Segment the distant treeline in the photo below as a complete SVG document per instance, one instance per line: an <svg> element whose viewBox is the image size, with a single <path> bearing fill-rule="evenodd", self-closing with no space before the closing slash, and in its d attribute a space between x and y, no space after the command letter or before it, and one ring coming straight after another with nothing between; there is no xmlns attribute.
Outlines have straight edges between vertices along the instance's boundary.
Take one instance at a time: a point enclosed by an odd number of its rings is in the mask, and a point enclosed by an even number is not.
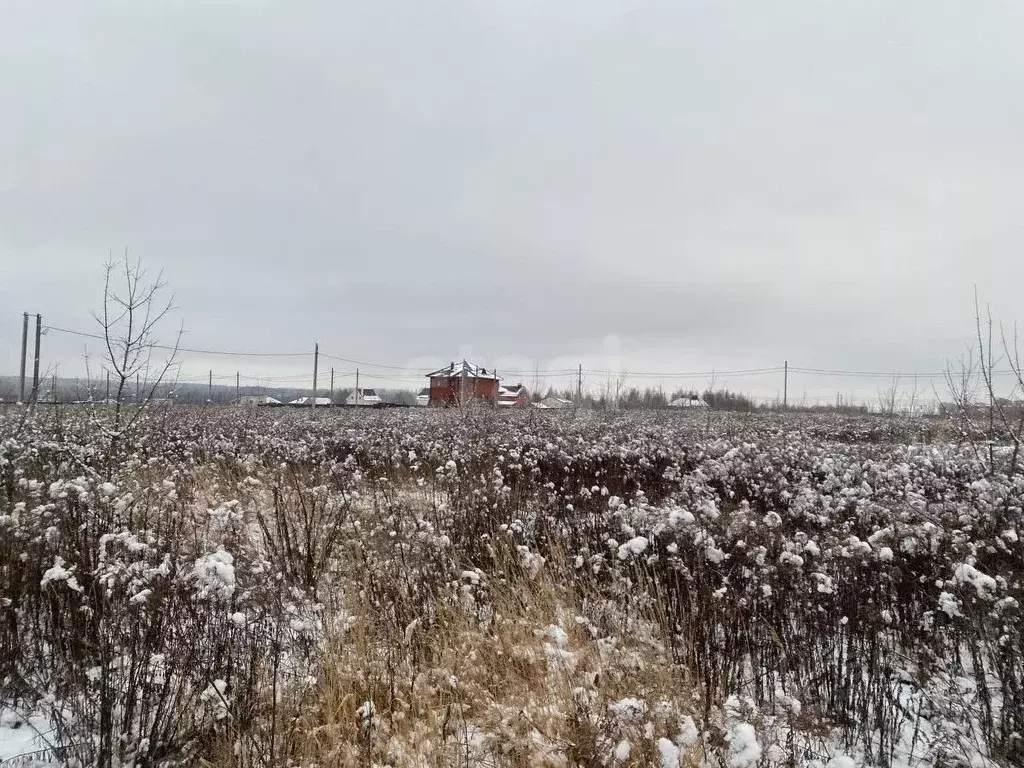
<svg viewBox="0 0 1024 768"><path fill-rule="evenodd" d="M781 410L784 406L779 398L758 403L751 396L725 388L700 390L690 389L677 389L668 394L664 389L631 387L621 391L617 399L606 392L599 395L584 393L581 401L583 405L600 410L649 410L669 407L670 403L680 399L701 401L712 409L745 412L760 410ZM806 406L798 403L789 403L788 410L826 411L853 414L869 413L871 409L866 405L852 405L840 395L834 404ZM575 400L577 396L574 391L549 389L546 396L553 396ZM538 401L542 397L534 392L534 399Z"/></svg>
<svg viewBox="0 0 1024 768"><path fill-rule="evenodd" d="M631 387L622 389L616 397L607 386L600 394L584 392L580 398L574 390L550 388L546 391L531 391L531 401L538 402L546 397L557 397L580 402L581 406L595 410L650 410L666 408L675 400L698 398L712 409L742 412L761 410L782 410L782 400L757 401L749 395L728 389L677 389L670 392L654 387L643 388ZM164 384L156 389L153 398L189 405L213 404L224 405L234 403L239 396L270 396L284 403L312 394L311 389L244 386L237 389L232 385L215 384L211 389L208 385L193 383ZM103 402L107 396L105 382L91 386L84 380L47 378L40 384L39 401L45 403ZM789 403L788 410L840 412L847 414L861 414L879 410L863 404L856 405L838 394L834 404L804 405L798 401ZM408 390L377 390L377 394L388 404L416 405L416 392ZM14 377L1 377L0 382L0 402L16 402L18 397L18 380ZM318 390L317 397L331 397L333 404L343 404L353 388L336 388L333 394L327 389ZM133 381L121 396L124 403L136 402L136 389ZM144 398L149 389L140 382L139 399Z"/></svg>
<svg viewBox="0 0 1024 768"><path fill-rule="evenodd" d="M235 403L238 397L257 396L270 396L285 403L313 393L310 389L247 386L221 385L215 384L211 389L208 385L193 383L170 383L159 385L153 393L153 399L168 400L187 405L213 404L224 405ZM85 380L46 378L40 384L38 400L43 403L65 403L102 402L108 397L105 381L91 385ZM18 401L19 385L16 377L0 377L0 402L10 403ZM377 390L383 401L414 405L416 392L401 390ZM150 388L140 381L138 395L134 381L127 386L122 394L122 402L131 403L144 399L149 393ZM336 388L331 401L341 405L353 390L349 388ZM317 397L331 397L330 389L319 389ZM116 400L116 392L113 385L109 394L111 400ZM26 399L30 396L31 382L27 384Z"/></svg>

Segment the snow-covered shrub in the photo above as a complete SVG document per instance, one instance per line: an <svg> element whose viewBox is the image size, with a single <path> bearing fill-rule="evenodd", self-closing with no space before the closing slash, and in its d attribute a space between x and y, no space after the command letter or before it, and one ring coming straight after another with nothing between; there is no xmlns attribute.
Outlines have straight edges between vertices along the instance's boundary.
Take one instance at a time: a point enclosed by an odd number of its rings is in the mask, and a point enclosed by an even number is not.
<svg viewBox="0 0 1024 768"><path fill-rule="evenodd" d="M837 753L867 755L880 766L909 751L926 761L975 743L984 755L1020 760L1024 728L1023 543L1024 480L1000 474L957 445L907 446L910 426L870 419L812 415L716 415L714 427L676 414L543 419L534 413L326 413L254 413L179 409L140 423L135 437L111 445L100 414L63 417L59 432L44 418L0 417L0 674L6 695L53 702L54 717L67 738L127 763L215 753L226 761L267 754L286 762L288 713L325 684L325 660L358 638L349 660L372 656L366 678L349 686L354 762L406 738L493 754L498 732L518 745L506 758L537 757L543 741L517 712L506 712L489 731L466 703L485 700L486 678L464 673L479 665L504 668L490 650L445 631L457 615L468 636L510 629L552 583L569 591L576 615L543 617L516 632L540 632L522 670L557 668L579 675L588 667L576 647L586 636L618 698L600 702L601 686L581 681L571 714L597 760L612 761L628 742L630 764L654 764L686 751L672 718L696 717L701 745L710 739L724 761L747 759L756 740L764 764L798 748L800 731L827 732ZM674 703L671 717L633 723L608 706L641 697L652 714L657 703L622 688L652 668L677 670L695 707ZM406 679L414 689L443 668L458 684L429 683L449 723L429 733L382 694ZM753 703L745 719L727 722L723 703L733 694ZM215 681L224 682L222 710L207 695ZM356 716L368 700L373 714Z"/></svg>

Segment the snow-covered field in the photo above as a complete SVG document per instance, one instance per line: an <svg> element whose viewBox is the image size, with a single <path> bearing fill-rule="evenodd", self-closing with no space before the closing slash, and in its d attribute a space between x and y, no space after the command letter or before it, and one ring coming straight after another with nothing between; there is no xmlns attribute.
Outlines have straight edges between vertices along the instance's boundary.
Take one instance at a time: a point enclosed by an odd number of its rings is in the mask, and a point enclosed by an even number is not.
<svg viewBox="0 0 1024 768"><path fill-rule="evenodd" d="M109 412L42 412L27 420L14 408L0 413L0 758L35 765L227 765L522 766L1010 766L1024 762L1023 479L1007 471L1007 452L930 442L935 424L815 415L637 414L626 416L438 412L314 414L203 409L155 412L127 433L114 433Z"/></svg>
<svg viewBox="0 0 1024 768"><path fill-rule="evenodd" d="M0 765L19 763L24 764L33 761L49 747L48 739L52 738L50 722L45 715L37 711L31 712L19 711L3 706L0 710Z"/></svg>

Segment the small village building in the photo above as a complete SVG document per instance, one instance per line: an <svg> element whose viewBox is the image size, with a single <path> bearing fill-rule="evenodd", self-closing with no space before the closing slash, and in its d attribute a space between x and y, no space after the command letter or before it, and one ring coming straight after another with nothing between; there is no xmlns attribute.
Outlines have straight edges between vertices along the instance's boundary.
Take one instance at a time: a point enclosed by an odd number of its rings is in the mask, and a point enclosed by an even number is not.
<svg viewBox="0 0 1024 768"><path fill-rule="evenodd" d="M428 374L430 382L429 393L429 405L447 407L475 403L495 404L498 400L499 390L499 378L494 371L473 365L464 360L457 364L453 362L448 366Z"/></svg>
<svg viewBox="0 0 1024 768"><path fill-rule="evenodd" d="M533 405L540 410L563 410L572 408L574 404L572 400L558 397L553 395L549 395Z"/></svg>
<svg viewBox="0 0 1024 768"><path fill-rule="evenodd" d="M669 403L669 407L678 408L708 408L709 404L696 394L695 394L674 399Z"/></svg>
<svg viewBox="0 0 1024 768"><path fill-rule="evenodd" d="M289 402L288 405L295 407L329 407L333 405L331 399L327 397L319 397L303 396Z"/></svg>
<svg viewBox="0 0 1024 768"><path fill-rule="evenodd" d="M428 387L420 390L415 399L415 404L420 407L427 407L430 403L430 388Z"/></svg>
<svg viewBox="0 0 1024 768"><path fill-rule="evenodd" d="M383 401L374 389L370 388L360 388L352 391L345 399L345 405L350 406L369 407L381 405Z"/></svg>
<svg viewBox="0 0 1024 768"><path fill-rule="evenodd" d="M517 384L507 388L499 385L498 401L498 405L504 407L526 407L530 402L528 390L521 384Z"/></svg>
<svg viewBox="0 0 1024 768"><path fill-rule="evenodd" d="M249 395L239 398L238 404L246 407L269 406L278 406L282 404L281 401L269 396L259 395Z"/></svg>

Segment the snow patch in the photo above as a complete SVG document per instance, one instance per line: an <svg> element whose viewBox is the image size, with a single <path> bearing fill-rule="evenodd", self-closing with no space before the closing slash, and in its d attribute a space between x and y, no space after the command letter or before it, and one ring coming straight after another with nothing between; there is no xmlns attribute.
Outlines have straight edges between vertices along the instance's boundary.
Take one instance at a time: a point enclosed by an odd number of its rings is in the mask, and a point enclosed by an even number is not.
<svg viewBox="0 0 1024 768"><path fill-rule="evenodd" d="M943 591L939 596L939 609L945 613L951 618L957 617L962 615L956 597L949 592Z"/></svg>
<svg viewBox="0 0 1024 768"><path fill-rule="evenodd" d="M970 564L964 563L957 567L954 574L954 579L958 582L973 585L979 598L986 600L993 600L995 596L995 592L997 588L997 582L991 577L979 571Z"/></svg>
<svg viewBox="0 0 1024 768"><path fill-rule="evenodd" d="M196 559L193 575L197 583L199 597L217 600L230 600L234 593L236 584L235 572L232 555L225 550L220 549Z"/></svg>
<svg viewBox="0 0 1024 768"><path fill-rule="evenodd" d="M620 763L625 763L629 758L631 751L631 746L629 740L621 740L614 750L614 759Z"/></svg>
<svg viewBox="0 0 1024 768"><path fill-rule="evenodd" d="M649 544L649 540L642 536L637 536L618 547L618 560L627 560L631 555L638 556L642 554L647 548Z"/></svg>
<svg viewBox="0 0 1024 768"><path fill-rule="evenodd" d="M761 748L757 740L756 732L752 724L746 723L738 723L730 728L726 736L726 740L730 747L730 752L728 764L729 768L755 768L761 756Z"/></svg>
<svg viewBox="0 0 1024 768"><path fill-rule="evenodd" d="M64 568L65 561L62 557L57 556L52 567L45 571L40 583L41 587L45 587L48 583L55 582L64 582L69 589L81 593L83 590L70 570Z"/></svg>
<svg viewBox="0 0 1024 768"><path fill-rule="evenodd" d="M660 768L679 768L681 759L681 751L673 742L665 738L661 738L657 740L657 745L659 756L659 762Z"/></svg>

